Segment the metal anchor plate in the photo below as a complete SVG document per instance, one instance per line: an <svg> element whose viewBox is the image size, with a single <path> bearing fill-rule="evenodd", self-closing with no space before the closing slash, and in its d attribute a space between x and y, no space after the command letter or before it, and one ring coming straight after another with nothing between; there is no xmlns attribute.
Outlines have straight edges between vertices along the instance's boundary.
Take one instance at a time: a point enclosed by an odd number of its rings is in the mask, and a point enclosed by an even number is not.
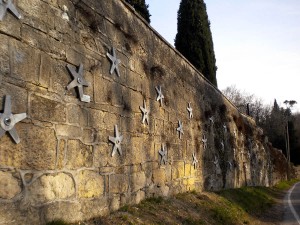
<svg viewBox="0 0 300 225"><path fill-rule="evenodd" d="M17 10L13 3L12 4L12 0L0 0L0 21L2 21L5 15L7 10L9 10L16 18L21 19L22 16L20 14Z"/></svg>
<svg viewBox="0 0 300 225"><path fill-rule="evenodd" d="M67 67L71 75L73 76L74 80L67 86L67 90L69 90L73 88L78 87L79 95L81 101L89 103L90 101L90 96L86 95L83 94L83 86L89 86L89 84L83 77L83 64L81 63L79 67L78 72L76 72L76 71L71 65L67 65Z"/></svg>
<svg viewBox="0 0 300 225"><path fill-rule="evenodd" d="M161 157L160 161L160 165L168 163L167 162L167 148L166 150L165 145L162 145L162 149L159 150L159 154Z"/></svg>
<svg viewBox="0 0 300 225"><path fill-rule="evenodd" d="M118 127L116 124L114 128L115 130L115 137L113 137L109 136L109 141L113 143L114 145L113 149L112 154L111 156L113 157L118 151L119 155L122 155L121 143L123 139L123 136L119 134Z"/></svg>
<svg viewBox="0 0 300 225"><path fill-rule="evenodd" d="M140 110L142 111L143 115L142 120L143 125L145 122L149 125L149 114L150 110L148 109L147 108L145 100L143 102L143 106L144 107L140 106Z"/></svg>
<svg viewBox="0 0 300 225"><path fill-rule="evenodd" d="M26 113L16 114L12 114L11 109L11 97L10 95L6 95L5 98L5 102L4 109L3 113L0 113L0 126L1 124L0 131L0 139L7 131L18 145L19 141L20 143L20 139L14 126L16 126L14 125L27 117Z"/></svg>
<svg viewBox="0 0 300 225"><path fill-rule="evenodd" d="M111 66L110 73L111 74L113 74L114 71L116 71L116 74L120 77L119 65L121 62L121 60L117 58L116 51L114 47L112 49L112 54L108 53L107 52L107 56L110 60L112 64Z"/></svg>

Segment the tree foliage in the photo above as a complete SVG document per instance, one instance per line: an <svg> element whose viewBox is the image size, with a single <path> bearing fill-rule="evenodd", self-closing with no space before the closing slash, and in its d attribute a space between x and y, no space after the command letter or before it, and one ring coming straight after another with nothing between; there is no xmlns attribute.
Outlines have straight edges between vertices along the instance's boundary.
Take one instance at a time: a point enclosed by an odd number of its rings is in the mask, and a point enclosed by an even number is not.
<svg viewBox="0 0 300 225"><path fill-rule="evenodd" d="M135 9L149 24L151 20L150 21L150 16L151 16L148 9L149 7L149 5L145 3L145 0L124 0L128 3L133 6L134 10Z"/></svg>
<svg viewBox="0 0 300 225"><path fill-rule="evenodd" d="M256 120L257 124L259 124L263 123L270 114L271 112L271 106L264 104L262 99L259 98L253 94L250 94L245 92L238 89L233 85L223 90L223 94L243 113L245 114L247 113L246 108L248 103L249 105L249 114Z"/></svg>
<svg viewBox="0 0 300 225"><path fill-rule="evenodd" d="M212 83L217 87L216 70L217 70L212 35L210 28L210 24L206 10L206 6L203 0L181 0L180 6L178 12L177 30L178 30L175 40L175 45L176 49L180 52Z"/></svg>
<svg viewBox="0 0 300 225"><path fill-rule="evenodd" d="M255 95L240 91L235 86L231 86L226 88L223 92L226 97L234 104L238 107L241 112L246 113L246 105L250 103L250 115L255 119L257 124L263 129L265 134L269 137L269 141L271 142L274 147L282 150L285 155L286 153L286 127L288 123L290 146L291 161L295 164L300 165L300 114L293 115L291 109L297 102L293 100L283 102L287 106L284 108L279 106L275 99L273 106L263 104L263 101L255 96Z"/></svg>

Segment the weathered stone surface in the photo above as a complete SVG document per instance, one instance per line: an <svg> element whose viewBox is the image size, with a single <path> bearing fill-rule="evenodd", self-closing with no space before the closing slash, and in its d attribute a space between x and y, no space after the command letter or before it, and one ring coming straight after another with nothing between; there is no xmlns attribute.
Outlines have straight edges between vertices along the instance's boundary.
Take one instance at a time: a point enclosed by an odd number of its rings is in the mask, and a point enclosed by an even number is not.
<svg viewBox="0 0 300 225"><path fill-rule="evenodd" d="M36 83L38 83L39 69L39 64L35 62L40 62L40 52L33 48L17 41L11 41L11 60L12 76L18 79L21 79L25 81Z"/></svg>
<svg viewBox="0 0 300 225"><path fill-rule="evenodd" d="M65 164L66 145L67 141L63 139L59 139L61 140L58 140L58 147L57 152L56 167L57 169L61 169L64 168Z"/></svg>
<svg viewBox="0 0 300 225"><path fill-rule="evenodd" d="M13 176L11 172L6 172L0 171L0 198L5 199L12 199L22 191L20 184L20 180L19 180Z"/></svg>
<svg viewBox="0 0 300 225"><path fill-rule="evenodd" d="M154 170L153 173L153 183L159 186L163 186L165 184L166 180L166 173L165 169L161 168L160 169Z"/></svg>
<svg viewBox="0 0 300 225"><path fill-rule="evenodd" d="M30 208L30 210L22 209L20 209L19 202L13 203L9 203L1 202L0 207L0 218L1 224L7 225L26 224L41 224L41 219L40 215L39 210L34 208Z"/></svg>
<svg viewBox="0 0 300 225"><path fill-rule="evenodd" d="M28 95L26 90L17 86L4 82L0 85L0 106L1 110L0 110L2 113L4 102L4 97L5 95L9 95L11 96L12 108L12 113L16 114L21 113L27 112L28 103ZM1 82L1 74L0 76L0 84Z"/></svg>
<svg viewBox="0 0 300 225"><path fill-rule="evenodd" d="M135 173L131 175L131 191L135 192L142 189L146 186L146 176L144 172L137 172L139 173Z"/></svg>
<svg viewBox="0 0 300 225"><path fill-rule="evenodd" d="M31 106L31 118L43 121L57 122L61 122L61 123L66 121L66 110L65 106L61 103L50 99L35 95L30 96Z"/></svg>
<svg viewBox="0 0 300 225"><path fill-rule="evenodd" d="M19 20L15 20L17 19L10 13L6 13L5 17L3 19L0 24L0 33L6 34L13 37L20 38L20 32L21 24Z"/></svg>
<svg viewBox="0 0 300 225"><path fill-rule="evenodd" d="M102 196L104 192L104 178L97 172L85 170L84 171L80 171L77 178L78 182L78 196L81 198L98 198Z"/></svg>
<svg viewBox="0 0 300 225"><path fill-rule="evenodd" d="M124 174L113 174L109 176L109 192L112 193L118 194L119 193L125 193L128 189L128 176Z"/></svg>
<svg viewBox="0 0 300 225"><path fill-rule="evenodd" d="M20 144L16 145L8 135L2 136L0 146L1 146L0 157L0 165L6 166L10 166L22 169L34 169L38 170L47 169L45 170L55 169L56 153L56 138L52 129L35 126L29 124L19 123L16 125L16 129L21 140Z"/></svg>
<svg viewBox="0 0 300 225"><path fill-rule="evenodd" d="M174 179L183 178L185 174L185 171L184 162L174 162L174 163L172 167L172 179Z"/></svg>
<svg viewBox="0 0 300 225"><path fill-rule="evenodd" d="M78 105L73 104L69 104L67 107L68 122L72 124L73 124L81 126L87 126L88 122L88 110L85 108L81 107Z"/></svg>
<svg viewBox="0 0 300 225"><path fill-rule="evenodd" d="M82 220L83 216L83 214L81 211L81 204L78 202L73 202L75 201L69 202L62 201L58 201L50 204L45 205L41 210L44 216L44 219L46 222L50 222L58 220L68 221L70 223L74 223Z"/></svg>
<svg viewBox="0 0 300 225"><path fill-rule="evenodd" d="M82 128L78 126L68 125L63 125L60 124L56 125L56 134L57 136L66 137L74 139L80 139L82 136Z"/></svg>
<svg viewBox="0 0 300 225"><path fill-rule="evenodd" d="M83 199L81 200L81 204L82 220L89 220L87 219L103 216L105 216L109 214L109 208L108 197L100 197L102 198L92 199Z"/></svg>
<svg viewBox="0 0 300 225"><path fill-rule="evenodd" d="M1 50L0 59L0 70L1 74L6 74L10 72L9 59L9 50L8 45L9 47L9 42L7 36L0 34L0 52ZM1 84L1 80L0 78L0 82Z"/></svg>
<svg viewBox="0 0 300 225"><path fill-rule="evenodd" d="M67 151L66 156L66 167L69 169L73 169L83 167L91 167L93 163L93 150L92 146L85 145L81 142L78 140L69 140L68 143Z"/></svg>
<svg viewBox="0 0 300 225"><path fill-rule="evenodd" d="M39 204L48 202L53 200L62 199L66 199L72 197L75 193L75 186L74 181L70 175L63 173L59 173L57 174L46 174L41 176L28 187L29 194L31 203L34 204Z"/></svg>

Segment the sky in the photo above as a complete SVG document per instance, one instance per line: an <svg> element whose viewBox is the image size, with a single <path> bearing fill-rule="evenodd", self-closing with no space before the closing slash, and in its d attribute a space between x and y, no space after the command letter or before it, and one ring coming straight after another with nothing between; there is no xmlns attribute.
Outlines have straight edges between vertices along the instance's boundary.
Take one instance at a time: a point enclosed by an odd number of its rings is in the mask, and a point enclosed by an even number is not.
<svg viewBox="0 0 300 225"><path fill-rule="evenodd" d="M282 107L285 100L295 100L299 103L293 107L295 111L300 111L300 0L206 0L207 12L210 20L216 58L218 88L222 90L229 86L234 85L239 89L263 99L266 104L273 104L275 98ZM177 31L177 12L179 8L180 0L146 0L151 15L151 26L161 34L170 44L174 45L174 41Z"/></svg>

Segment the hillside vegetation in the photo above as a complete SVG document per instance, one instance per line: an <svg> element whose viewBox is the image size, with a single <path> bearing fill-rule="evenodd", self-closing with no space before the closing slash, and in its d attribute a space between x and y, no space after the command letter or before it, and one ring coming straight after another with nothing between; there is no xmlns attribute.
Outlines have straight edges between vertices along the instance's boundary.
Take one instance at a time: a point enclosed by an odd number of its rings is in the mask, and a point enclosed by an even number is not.
<svg viewBox="0 0 300 225"><path fill-rule="evenodd" d="M179 194L171 198L152 198L142 201L139 205L125 206L118 211L106 217L98 218L88 221L77 223L83 225L109 225L122 224L131 225L135 224L140 225L144 224L147 225L172 225L176 224L189 225L203 225L224 224L228 225L247 224L273 224L281 220L283 206L280 203L287 189L297 181L293 180L288 182L282 182L273 188L259 187L247 187L236 189L231 189L213 193L211 192L202 192L204 193L191 192ZM66 224L58 221L49 224L53 225Z"/></svg>

